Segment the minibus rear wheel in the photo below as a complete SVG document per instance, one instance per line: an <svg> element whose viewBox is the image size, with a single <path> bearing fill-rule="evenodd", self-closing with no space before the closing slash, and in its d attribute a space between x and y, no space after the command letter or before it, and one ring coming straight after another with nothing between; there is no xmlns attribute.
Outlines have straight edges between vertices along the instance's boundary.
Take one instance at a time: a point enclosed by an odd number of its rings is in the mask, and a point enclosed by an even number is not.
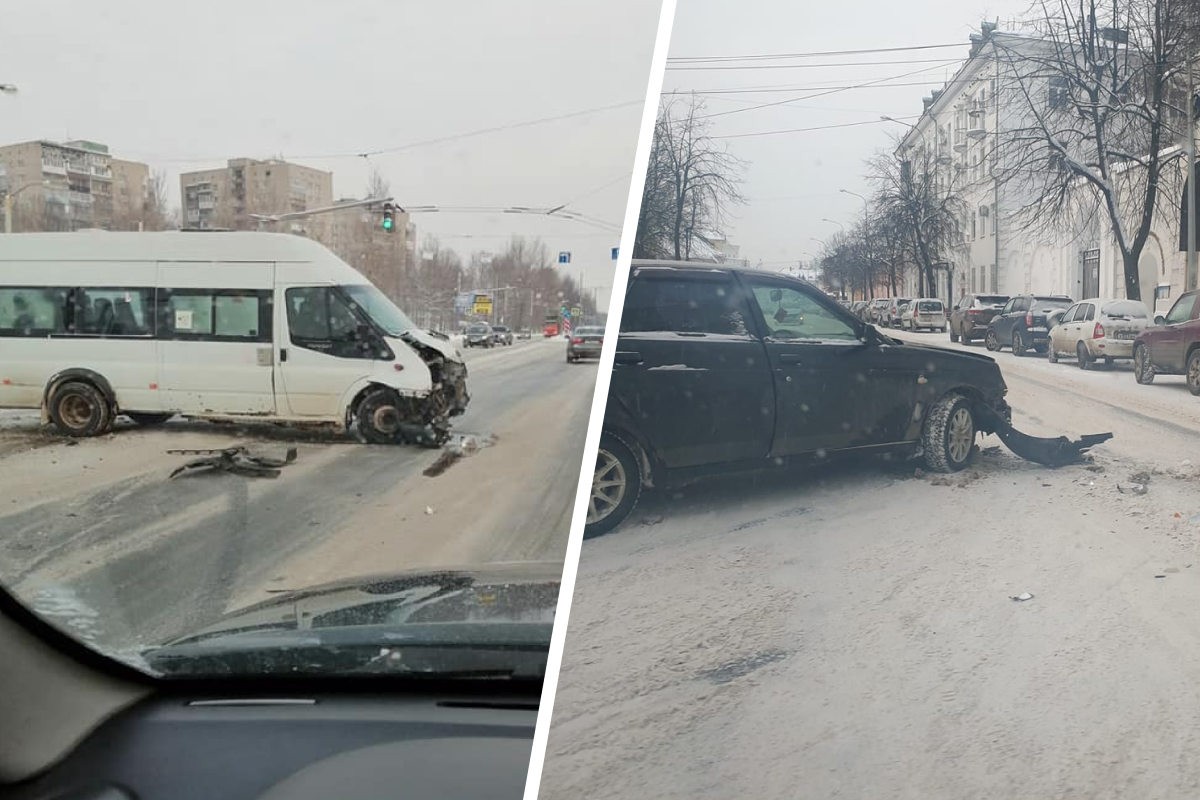
<svg viewBox="0 0 1200 800"><path fill-rule="evenodd" d="M49 415L53 423L62 434L73 437L87 437L102 434L110 428L112 423L112 410L107 400L99 390L90 384L78 381L65 382L55 389L49 402Z"/></svg>

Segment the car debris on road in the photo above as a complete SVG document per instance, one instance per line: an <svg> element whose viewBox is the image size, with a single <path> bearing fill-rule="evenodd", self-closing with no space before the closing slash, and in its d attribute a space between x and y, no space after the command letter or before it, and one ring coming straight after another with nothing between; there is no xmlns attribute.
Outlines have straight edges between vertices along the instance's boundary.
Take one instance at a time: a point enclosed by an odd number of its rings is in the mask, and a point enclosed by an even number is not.
<svg viewBox="0 0 1200 800"><path fill-rule="evenodd" d="M296 460L298 452L296 447L288 447L284 460L263 456L252 456L245 446L236 447L219 449L191 449L167 450L167 454L180 455L198 455L204 457L193 460L177 468L170 474L169 478L174 478L186 472L195 472L207 470L220 470L249 477L260 477L277 478L280 474L280 469Z"/></svg>
<svg viewBox="0 0 1200 800"><path fill-rule="evenodd" d="M981 403L977 410L981 417L987 417L1001 440L1010 450L1021 458L1051 467L1057 467L1079 462L1088 449L1112 439L1113 433L1091 434L1082 436L1074 442L1063 436L1053 438L1029 436L1014 429L1010 422L994 412L990 407Z"/></svg>

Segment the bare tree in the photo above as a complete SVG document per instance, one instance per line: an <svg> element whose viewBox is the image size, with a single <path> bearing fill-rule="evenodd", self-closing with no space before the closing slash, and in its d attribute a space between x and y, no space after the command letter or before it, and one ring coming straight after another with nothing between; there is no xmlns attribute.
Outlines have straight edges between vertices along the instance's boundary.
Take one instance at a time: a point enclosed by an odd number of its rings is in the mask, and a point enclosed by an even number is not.
<svg viewBox="0 0 1200 800"><path fill-rule="evenodd" d="M936 294L936 268L949 260L951 250L961 237L960 218L965 207L952 177L939 170L933 152L925 146L920 146L903 157L882 153L868 161L868 178L876 187L875 206L888 224L888 248L895 255L901 255L907 248L917 269L919 295L928 297ZM893 262L891 280L893 295L897 276L895 259L889 259Z"/></svg>
<svg viewBox="0 0 1200 800"><path fill-rule="evenodd" d="M634 250L634 257L671 257L678 260L690 258L692 243L698 235L720 229L726 206L744 201L739 191L741 162L708 134L709 124L703 113L704 103L693 94L685 103L673 99L662 101L656 123Z"/></svg>
<svg viewBox="0 0 1200 800"><path fill-rule="evenodd" d="M1180 86L1181 69L1195 42L1195 0L1039 0L1032 24L1037 36L1031 40L994 39L1008 125L997 141L996 176L1006 187L1014 187L1023 198L1019 221L1033 229L1061 228L1067 220L1094 220L1099 215L1106 215L1123 262L1126 297L1141 300L1138 264L1150 235L1167 165L1180 154L1171 146L1184 131Z"/></svg>
<svg viewBox="0 0 1200 800"><path fill-rule="evenodd" d="M390 184L377 167L372 166L368 179L366 197L370 198L381 197L388 197L391 193Z"/></svg>

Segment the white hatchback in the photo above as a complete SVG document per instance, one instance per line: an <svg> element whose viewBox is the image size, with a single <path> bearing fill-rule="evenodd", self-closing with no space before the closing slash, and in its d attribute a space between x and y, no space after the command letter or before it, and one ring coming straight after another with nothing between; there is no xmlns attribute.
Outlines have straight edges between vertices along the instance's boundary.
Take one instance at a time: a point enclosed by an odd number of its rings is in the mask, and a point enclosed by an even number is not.
<svg viewBox="0 0 1200 800"><path fill-rule="evenodd" d="M1081 369L1088 369L1097 361L1103 359L1109 366L1117 359L1132 359L1134 342L1142 331L1151 325L1149 310L1143 303L1135 300L1094 298L1076 303L1065 310L1049 334L1049 362L1056 363L1060 356L1075 357Z"/></svg>
<svg viewBox="0 0 1200 800"><path fill-rule="evenodd" d="M935 329L946 332L948 323L945 305L940 299L928 298L910 301L900 318L900 328L906 330Z"/></svg>

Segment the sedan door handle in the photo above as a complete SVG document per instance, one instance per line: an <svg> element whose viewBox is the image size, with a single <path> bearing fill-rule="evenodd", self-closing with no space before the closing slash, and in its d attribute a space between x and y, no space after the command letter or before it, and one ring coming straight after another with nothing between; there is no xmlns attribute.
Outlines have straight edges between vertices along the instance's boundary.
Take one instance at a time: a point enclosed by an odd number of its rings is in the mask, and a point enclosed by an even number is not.
<svg viewBox="0 0 1200 800"><path fill-rule="evenodd" d="M802 355L798 353L783 353L779 355L779 360L781 364L790 365L800 365L802 360Z"/></svg>
<svg viewBox="0 0 1200 800"><path fill-rule="evenodd" d="M614 363L619 364L634 365L643 363L643 358L639 352L631 351L617 351L614 357Z"/></svg>

